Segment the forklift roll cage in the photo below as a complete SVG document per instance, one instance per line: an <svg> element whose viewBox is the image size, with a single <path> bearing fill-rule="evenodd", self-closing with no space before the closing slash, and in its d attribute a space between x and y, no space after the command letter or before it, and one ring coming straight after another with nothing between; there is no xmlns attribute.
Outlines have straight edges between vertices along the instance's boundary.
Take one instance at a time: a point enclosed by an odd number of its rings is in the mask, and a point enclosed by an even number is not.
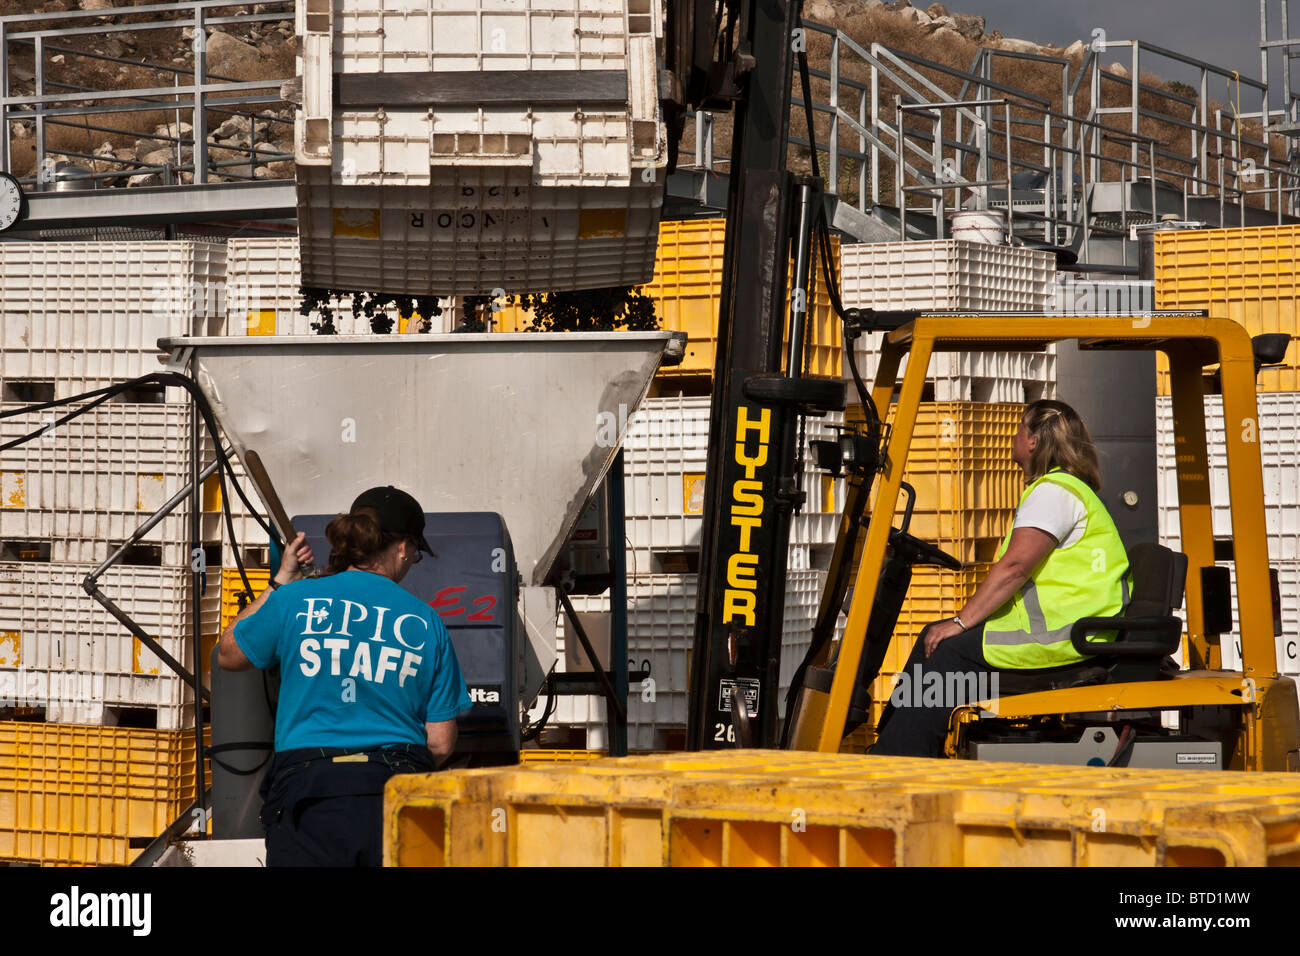
<svg viewBox="0 0 1300 956"><path fill-rule="evenodd" d="M1016 313L926 313L886 335L872 393L877 409L888 409L895 392L901 359L909 355L870 519L829 695L806 688L792 742L795 749L836 752L840 747L866 630L898 503L929 362L935 351L1042 350L1055 341L1074 340L1085 350L1158 350L1169 358L1182 547L1188 559L1186 603L1188 668L1173 680L1098 685L1023 694L998 701L997 717L1009 717L1203 706L1243 708L1242 739L1236 750L1242 769L1286 769L1287 753L1295 750L1294 727L1281 735L1261 733L1263 719L1285 719L1285 706L1296 709L1295 684L1277 673L1256 396L1256 361L1251 338L1242 325L1198 312L1153 312L1130 316L1069 316ZM1207 366L1218 364L1222 386L1228 470L1242 662L1241 673L1221 671L1217 634L1208 633L1199 569L1215 566L1202 376ZM980 705L954 710L948 739L951 754L961 725L979 719ZM869 482L850 483L849 495L870 494ZM838 544L831 565L852 558ZM839 537L844 540L852 507L846 507ZM815 663L826 663L829 647Z"/></svg>

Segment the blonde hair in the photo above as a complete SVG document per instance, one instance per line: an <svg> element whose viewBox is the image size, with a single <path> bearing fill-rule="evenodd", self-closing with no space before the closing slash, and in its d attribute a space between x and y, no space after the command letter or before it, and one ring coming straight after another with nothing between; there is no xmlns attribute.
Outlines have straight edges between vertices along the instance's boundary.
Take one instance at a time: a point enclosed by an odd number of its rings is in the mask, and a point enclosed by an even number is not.
<svg viewBox="0 0 1300 956"><path fill-rule="evenodd" d="M1027 406L1022 419L1030 435L1037 439L1037 445L1030 456L1028 478L1032 483L1054 468L1059 468L1082 481L1096 492L1101 488L1100 472L1097 451L1087 427L1073 408L1062 402L1051 400L1039 400Z"/></svg>

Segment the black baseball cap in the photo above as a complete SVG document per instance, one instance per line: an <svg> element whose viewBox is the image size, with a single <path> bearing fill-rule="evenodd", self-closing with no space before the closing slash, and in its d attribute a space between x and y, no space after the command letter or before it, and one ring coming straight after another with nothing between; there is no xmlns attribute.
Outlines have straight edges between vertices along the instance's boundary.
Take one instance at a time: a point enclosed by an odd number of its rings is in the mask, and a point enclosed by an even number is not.
<svg viewBox="0 0 1300 956"><path fill-rule="evenodd" d="M375 511L379 519L381 530L388 533L413 537L417 540L418 549L436 557L424 536L425 520L423 509L413 496L391 485L371 488L358 496L351 506L351 511L356 512L359 508L368 507Z"/></svg>

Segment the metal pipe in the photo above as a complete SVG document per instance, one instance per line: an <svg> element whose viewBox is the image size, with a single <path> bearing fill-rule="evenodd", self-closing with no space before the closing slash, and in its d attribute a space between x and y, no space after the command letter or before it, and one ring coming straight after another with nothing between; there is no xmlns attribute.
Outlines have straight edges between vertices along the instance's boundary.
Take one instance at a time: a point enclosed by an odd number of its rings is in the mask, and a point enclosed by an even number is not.
<svg viewBox="0 0 1300 956"><path fill-rule="evenodd" d="M626 722L626 699L618 697L616 691L592 646L566 592L561 586L555 589L558 597L579 641L592 664L601 686L602 691L610 707L614 709L621 721Z"/></svg>
<svg viewBox="0 0 1300 956"><path fill-rule="evenodd" d="M7 115L8 111L7 100L9 95L8 72L8 42L6 37L7 27L6 23L0 20L0 168L7 171L13 169L10 152L10 129Z"/></svg>
<svg viewBox="0 0 1300 956"><path fill-rule="evenodd" d="M191 447L190 462L191 488L191 511L190 516L192 580L191 603L194 726L196 759L195 780L195 798L206 812L205 795L207 790L203 762L204 741L203 698L203 663L201 597L207 583L206 556L201 543L202 483L200 466L202 450L203 423L196 400L191 396ZM206 827L199 834L198 839L206 839Z"/></svg>
<svg viewBox="0 0 1300 956"><path fill-rule="evenodd" d="M786 377L792 379L802 377L804 347L807 331L806 320L809 309L808 281L812 232L813 205L812 201L813 187L809 182L801 182L798 187L798 227L794 279L790 294L788 346Z"/></svg>
<svg viewBox="0 0 1300 956"><path fill-rule="evenodd" d="M612 577L610 592L610 662L613 668L615 694L618 700L627 701L629 690L627 632L627 595L625 542L626 528L624 489L624 452L620 447L606 476L608 515L608 536ZM609 756L626 756L628 749L626 711L620 721L611 723L612 729L609 739Z"/></svg>
<svg viewBox="0 0 1300 956"><path fill-rule="evenodd" d="M84 591L95 600L136 638L147 647L183 681L189 683L194 683L194 674L177 660L154 638L146 632L133 620L110 598L101 591L92 576L87 576L82 585ZM208 691L199 684L204 701L209 698Z"/></svg>
<svg viewBox="0 0 1300 956"><path fill-rule="evenodd" d="M127 550L142 538L169 514L183 501L192 494L192 484L188 483L175 494L139 526L112 555L91 572L90 577L96 579L120 560ZM214 460L203 469L200 475L200 481L212 475L220 465L219 460ZM231 452L227 449L226 453L228 457Z"/></svg>
<svg viewBox="0 0 1300 956"><path fill-rule="evenodd" d="M45 161L45 148L46 140L44 111L37 108L35 120L35 156L38 190L43 190L49 177ZM44 72L43 38L37 38L35 42L34 79L34 90L38 97L44 95ZM4 130L4 135L8 137L8 130Z"/></svg>
<svg viewBox="0 0 1300 956"><path fill-rule="evenodd" d="M1012 155L1010 109L1010 103L1004 100L1005 131L1004 129L1006 157L1005 163L1006 199L1006 244L1011 245L1014 234L1014 205L1012 187Z"/></svg>

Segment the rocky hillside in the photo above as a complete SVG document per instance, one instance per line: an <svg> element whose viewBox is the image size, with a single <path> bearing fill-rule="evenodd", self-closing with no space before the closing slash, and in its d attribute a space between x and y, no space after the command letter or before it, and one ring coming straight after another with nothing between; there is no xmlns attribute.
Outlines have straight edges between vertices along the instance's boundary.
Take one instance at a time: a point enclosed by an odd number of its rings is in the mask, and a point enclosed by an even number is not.
<svg viewBox="0 0 1300 956"><path fill-rule="evenodd" d="M952 12L938 2L921 9L904 0L805 0L805 19L839 28L865 48L874 41L949 66L968 70L979 47L1066 57L1078 67L1087 51L1082 39L1062 49L1003 35L981 16ZM193 67L191 30L135 30L69 40L65 51L46 57L50 81L99 90L169 86ZM96 156L98 160L76 159L76 164L102 172L123 172L113 185L144 185L160 182L157 172L125 176L131 169L124 161L151 165L177 164L177 145L167 138L192 138L188 121L177 127L175 111L151 110L103 117L97 125L121 130L107 133L83 126L50 126L47 134L50 147ZM207 37L208 68L211 74L234 80L277 80L294 75L295 44L290 3L236 4L218 13L283 13L285 18L237 27L222 26ZM250 169L247 154L234 147L253 148L264 156L277 157L291 151L292 111L281 105L242 113L213 110L209 118L212 162L211 176L292 176L291 164L283 161ZM84 9L88 15L76 25L129 24L143 15L102 15L94 12L125 4L123 0L0 0L0 15ZM1000 63L996 77L1046 98L1059 110L1062 106L1059 68L1018 60ZM32 124L9 124L16 174L32 174L35 150ZM11 43L11 89L20 95L34 92L32 49ZM1141 130L1177 152L1191 152L1190 131L1148 119ZM829 38L814 32L809 35L809 57L815 69L829 69ZM867 69L847 54L841 61L841 75L866 80ZM729 116L716 123L717 155L728 154ZM1191 88L1144 75L1143 80L1156 88L1194 96ZM1155 94L1143 93L1143 106L1156 110L1183 109ZM1128 88L1109 83L1105 105L1126 104ZM958 81L937 73L933 81L951 93L957 92ZM814 81L814 97L825 102L828 85ZM690 127L681 152L688 158L693 150ZM1074 106L1076 114L1088 110L1086 91ZM802 116L794 116L791 125L796 135L803 135ZM92 58L93 53L118 58L118 62ZM824 143L829 129L818 128L818 140ZM1124 77L1123 68L1111 67L1110 72ZM188 147L179 158L189 163ZM149 0L125 0L134 6ZM1021 146L1027 158L1034 148Z"/></svg>

